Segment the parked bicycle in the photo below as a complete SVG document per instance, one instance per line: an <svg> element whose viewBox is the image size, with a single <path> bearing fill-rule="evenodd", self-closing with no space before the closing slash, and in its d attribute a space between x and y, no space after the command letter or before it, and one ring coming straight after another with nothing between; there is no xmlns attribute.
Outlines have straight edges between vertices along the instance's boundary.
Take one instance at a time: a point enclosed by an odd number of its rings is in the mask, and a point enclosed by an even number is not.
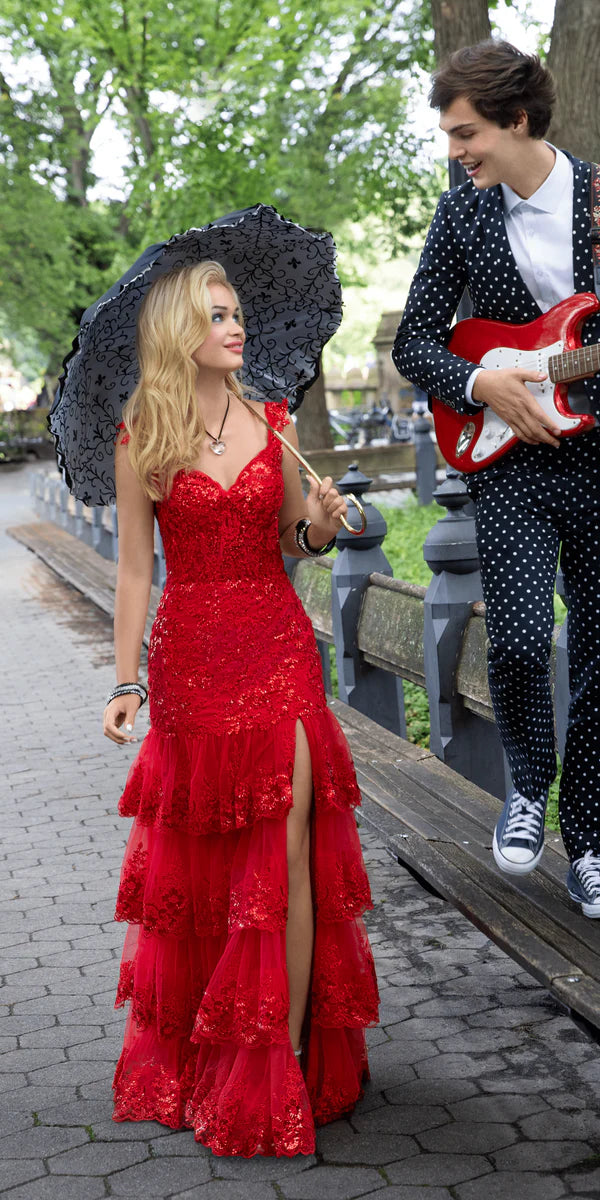
<svg viewBox="0 0 600 1200"><path fill-rule="evenodd" d="M384 402L380 405L374 405L369 410L357 409L344 414L336 410L330 410L329 415L330 425L337 439L352 448L370 445L375 438L382 438L391 443L409 443L412 439L412 425L410 419L393 412L388 404Z"/></svg>

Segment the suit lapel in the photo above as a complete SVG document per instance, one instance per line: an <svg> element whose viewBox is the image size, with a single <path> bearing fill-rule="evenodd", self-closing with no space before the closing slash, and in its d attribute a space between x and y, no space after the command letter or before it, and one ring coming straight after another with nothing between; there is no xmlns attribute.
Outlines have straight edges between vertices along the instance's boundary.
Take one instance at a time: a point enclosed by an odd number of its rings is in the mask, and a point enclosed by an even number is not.
<svg viewBox="0 0 600 1200"><path fill-rule="evenodd" d="M574 173L573 188L573 265L575 292L594 292L593 265L591 247L590 182L592 165L574 158L570 156Z"/></svg>

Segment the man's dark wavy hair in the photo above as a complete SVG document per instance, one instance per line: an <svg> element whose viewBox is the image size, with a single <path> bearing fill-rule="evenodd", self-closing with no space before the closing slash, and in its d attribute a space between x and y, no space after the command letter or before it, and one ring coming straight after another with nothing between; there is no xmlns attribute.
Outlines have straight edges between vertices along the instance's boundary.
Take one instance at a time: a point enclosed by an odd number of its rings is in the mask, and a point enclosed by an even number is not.
<svg viewBox="0 0 600 1200"><path fill-rule="evenodd" d="M443 112L459 97L465 97L482 117L506 128L516 120L522 111L528 116L530 137L542 139L549 126L556 97L554 81L550 71L542 65L538 56L525 54L506 41L489 39L454 51L433 75L429 98L430 106Z"/></svg>

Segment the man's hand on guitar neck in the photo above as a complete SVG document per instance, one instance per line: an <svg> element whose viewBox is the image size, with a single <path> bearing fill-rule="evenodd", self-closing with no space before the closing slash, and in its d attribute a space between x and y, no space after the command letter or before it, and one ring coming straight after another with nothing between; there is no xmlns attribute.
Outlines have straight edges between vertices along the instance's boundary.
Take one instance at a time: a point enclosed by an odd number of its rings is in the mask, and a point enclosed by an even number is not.
<svg viewBox="0 0 600 1200"><path fill-rule="evenodd" d="M525 382L539 382L548 377L543 373L533 372L517 368L482 369L473 382L472 398L492 409L513 431L515 435L525 442L531 444L545 443L555 447L559 446L559 431L525 386Z"/></svg>

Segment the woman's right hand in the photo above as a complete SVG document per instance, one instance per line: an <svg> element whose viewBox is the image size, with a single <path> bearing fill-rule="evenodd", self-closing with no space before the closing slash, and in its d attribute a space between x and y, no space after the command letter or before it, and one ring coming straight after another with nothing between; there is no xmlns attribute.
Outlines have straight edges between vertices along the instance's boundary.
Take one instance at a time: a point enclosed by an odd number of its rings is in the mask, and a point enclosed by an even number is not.
<svg viewBox="0 0 600 1200"><path fill-rule="evenodd" d="M136 742L137 738L132 733L137 712L141 705L141 701L138 695L133 693L114 698L105 708L103 718L103 731L105 736L119 745ZM120 729L124 725L124 730Z"/></svg>

